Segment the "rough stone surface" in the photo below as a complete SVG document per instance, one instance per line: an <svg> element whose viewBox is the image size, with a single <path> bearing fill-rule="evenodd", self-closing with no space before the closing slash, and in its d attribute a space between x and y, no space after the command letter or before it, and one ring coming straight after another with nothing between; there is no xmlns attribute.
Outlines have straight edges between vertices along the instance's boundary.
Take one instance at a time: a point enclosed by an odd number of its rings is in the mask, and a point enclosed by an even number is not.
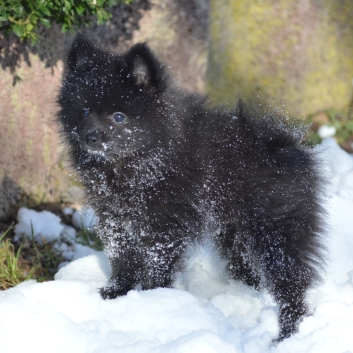
<svg viewBox="0 0 353 353"><path fill-rule="evenodd" d="M307 115L333 106L339 109L347 107L352 98L353 56L353 3L348 0L339 1L333 0L316 1L312 0L294 0L282 1L272 0L254 1L228 0L223 2L211 0L210 9L210 43L208 79L208 89L216 98L232 104L239 96L247 99L255 97L259 94L265 97L270 96L284 102L285 108L292 115L302 114Z"/></svg>
<svg viewBox="0 0 353 353"><path fill-rule="evenodd" d="M15 190L19 190L24 193L39 201L46 195L49 199L58 197L57 191L63 180L56 171L60 160L60 152L54 119L55 109L55 97L60 80L62 65L58 64L54 69L45 69L44 64L35 56L31 56L31 67L21 66L16 70L16 75L22 79L13 87L13 78L10 72L2 71L0 77L0 144L2 153L0 155L0 182L2 186L7 185L5 189L0 186L0 194L18 194L15 198L11 197L12 201L21 197ZM0 217L5 219L7 202L3 202ZM8 188L13 185L12 191ZM11 180L10 184L6 180Z"/></svg>

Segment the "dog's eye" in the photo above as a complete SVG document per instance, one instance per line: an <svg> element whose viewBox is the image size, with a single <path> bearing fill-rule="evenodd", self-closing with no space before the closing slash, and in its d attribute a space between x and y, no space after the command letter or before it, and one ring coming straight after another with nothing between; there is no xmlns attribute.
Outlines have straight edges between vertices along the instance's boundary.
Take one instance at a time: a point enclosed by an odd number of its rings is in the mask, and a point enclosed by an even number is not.
<svg viewBox="0 0 353 353"><path fill-rule="evenodd" d="M115 113L114 112L113 119L114 121L118 123L120 123L124 121L125 119L125 115L123 113L119 112Z"/></svg>
<svg viewBox="0 0 353 353"><path fill-rule="evenodd" d="M87 118L89 115L89 109L85 108L82 110L82 116L83 118Z"/></svg>

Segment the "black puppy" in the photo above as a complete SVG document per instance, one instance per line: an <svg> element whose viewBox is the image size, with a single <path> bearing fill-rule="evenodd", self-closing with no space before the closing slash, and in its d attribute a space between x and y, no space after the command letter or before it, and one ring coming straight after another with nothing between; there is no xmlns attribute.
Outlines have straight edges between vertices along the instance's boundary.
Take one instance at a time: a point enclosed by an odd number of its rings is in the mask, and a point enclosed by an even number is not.
<svg viewBox="0 0 353 353"><path fill-rule="evenodd" d="M84 186L88 204L94 208L99 217L98 233L103 242L112 267L112 275L107 285L101 291L101 297L111 299L125 294L139 283L145 289L171 286L177 272L181 270L185 251L189 245L205 236L212 236L220 252L228 259L230 276L257 288L265 287L272 293L279 304L280 340L297 331L299 323L307 310L304 301L306 290L312 286L319 277L317 268L324 262L321 253L322 214L320 188L323 182L318 172L313 153L310 149L301 145L303 130L287 123L275 113L260 112L240 102L233 111L211 107L206 96L186 93L173 85L165 67L158 61L146 44L137 44L124 54L116 55L101 49L79 34L72 44L58 101L60 108L58 115L63 137L68 146L72 164Z"/></svg>

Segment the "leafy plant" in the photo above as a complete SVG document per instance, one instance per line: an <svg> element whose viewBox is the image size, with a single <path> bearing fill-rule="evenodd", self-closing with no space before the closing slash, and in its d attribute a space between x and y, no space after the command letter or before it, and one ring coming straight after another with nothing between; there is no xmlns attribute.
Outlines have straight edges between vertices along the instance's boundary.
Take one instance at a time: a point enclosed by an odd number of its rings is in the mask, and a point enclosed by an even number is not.
<svg viewBox="0 0 353 353"><path fill-rule="evenodd" d="M0 29L5 31L15 33L20 39L31 39L32 46L38 40L38 36L35 31L40 23L49 28L53 22L61 24L63 32L82 25L90 25L92 22L92 17L95 16L99 25L109 19L111 15L104 9L120 3L128 3L132 0L30 0L26 1L12 0L0 0Z"/></svg>

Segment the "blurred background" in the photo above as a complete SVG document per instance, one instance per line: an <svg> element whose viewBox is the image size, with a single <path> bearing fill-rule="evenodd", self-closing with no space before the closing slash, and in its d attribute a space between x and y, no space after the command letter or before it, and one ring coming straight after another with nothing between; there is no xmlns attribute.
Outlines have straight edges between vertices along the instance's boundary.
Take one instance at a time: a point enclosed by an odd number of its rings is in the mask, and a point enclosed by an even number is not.
<svg viewBox="0 0 353 353"><path fill-rule="evenodd" d="M0 231L7 229L16 216L18 208L24 205L39 209L77 202L77 186L71 181L63 159L63 147L59 143L55 119L56 101L66 53L76 31L80 30L102 45L120 53L136 42L146 41L170 68L177 80L185 89L209 94L215 101L233 105L239 97L252 100L258 97L272 100L290 117L304 119L313 124L307 136L312 144L327 136L333 136L345 151L353 152L353 121L352 90L353 68L353 2L348 0L264 0L258 1L236 0L157 0L107 1L99 0L13 1L0 1L0 187Z"/></svg>

